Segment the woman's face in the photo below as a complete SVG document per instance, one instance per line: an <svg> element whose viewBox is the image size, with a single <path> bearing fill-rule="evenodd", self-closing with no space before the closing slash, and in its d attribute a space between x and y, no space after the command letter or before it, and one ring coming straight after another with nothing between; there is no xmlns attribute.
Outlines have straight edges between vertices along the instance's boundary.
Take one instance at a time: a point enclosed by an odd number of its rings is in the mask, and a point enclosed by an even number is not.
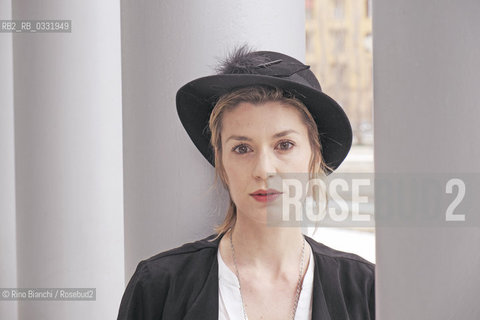
<svg viewBox="0 0 480 320"><path fill-rule="evenodd" d="M265 202L265 198L251 195L258 190L271 188L268 177L272 175L279 176L283 173L308 173L311 150L307 128L301 120L300 112L295 107L277 102L269 102L258 105L243 102L239 104L232 110L226 112L223 117L221 137L222 137L222 160L226 173L230 194L239 214L244 214L252 219L265 222L265 214L259 216L259 210L264 212L268 206L280 201L280 197L273 201ZM282 191L281 186L274 189Z"/></svg>

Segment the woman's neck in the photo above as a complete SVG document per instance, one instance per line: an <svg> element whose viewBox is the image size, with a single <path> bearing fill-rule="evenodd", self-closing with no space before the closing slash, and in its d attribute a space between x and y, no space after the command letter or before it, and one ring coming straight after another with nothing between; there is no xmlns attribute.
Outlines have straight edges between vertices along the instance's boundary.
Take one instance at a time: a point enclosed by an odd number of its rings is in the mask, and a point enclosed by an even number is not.
<svg viewBox="0 0 480 320"><path fill-rule="evenodd" d="M252 224L246 223L240 219L237 219L235 226L228 232L224 236L222 240L223 244L223 253L227 253L227 260L231 261L231 253L230 235L232 232L232 240L235 252L236 260L238 267L245 270L247 268L253 272L256 270L263 273L272 280L280 278L287 274L291 275L293 270L298 273L298 269L302 253L303 241L305 241L304 254L304 268L308 265L310 253L310 248L308 244L305 240L299 227L275 227L256 223Z"/></svg>

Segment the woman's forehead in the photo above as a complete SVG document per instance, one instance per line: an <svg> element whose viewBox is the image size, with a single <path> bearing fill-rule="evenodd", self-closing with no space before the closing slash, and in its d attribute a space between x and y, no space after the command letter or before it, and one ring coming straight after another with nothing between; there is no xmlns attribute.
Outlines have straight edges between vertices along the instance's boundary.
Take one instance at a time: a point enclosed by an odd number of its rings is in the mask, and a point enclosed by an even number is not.
<svg viewBox="0 0 480 320"><path fill-rule="evenodd" d="M254 104L247 102L242 102L233 108L225 112L223 119L225 121L235 122L242 121L262 121L266 118L284 119L297 120L298 116L300 116L300 112L294 106L280 102L274 101L264 102L266 103ZM293 116L297 114L297 118Z"/></svg>
<svg viewBox="0 0 480 320"><path fill-rule="evenodd" d="M222 123L222 135L225 136L230 134L241 135L249 135L267 134L271 135L285 131L294 131L302 135L306 131L306 127L302 121L300 113L295 107L277 102L268 102L262 104L254 105L250 103L241 103L233 109L225 113Z"/></svg>

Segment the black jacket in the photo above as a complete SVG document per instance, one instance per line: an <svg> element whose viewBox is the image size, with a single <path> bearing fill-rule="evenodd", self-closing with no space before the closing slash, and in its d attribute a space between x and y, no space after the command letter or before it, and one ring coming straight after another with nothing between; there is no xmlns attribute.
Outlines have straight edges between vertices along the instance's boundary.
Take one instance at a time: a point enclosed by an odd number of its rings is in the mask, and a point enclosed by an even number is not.
<svg viewBox="0 0 480 320"><path fill-rule="evenodd" d="M222 235L213 242L206 241L215 238L213 234L205 238L158 254L139 263L124 293L119 310L118 320L218 320L218 274L217 251ZM375 284L374 265L356 255L335 250L315 241L311 237L305 236L312 249L314 258L314 272L312 320L352 320L356 319L361 320L375 319Z"/></svg>

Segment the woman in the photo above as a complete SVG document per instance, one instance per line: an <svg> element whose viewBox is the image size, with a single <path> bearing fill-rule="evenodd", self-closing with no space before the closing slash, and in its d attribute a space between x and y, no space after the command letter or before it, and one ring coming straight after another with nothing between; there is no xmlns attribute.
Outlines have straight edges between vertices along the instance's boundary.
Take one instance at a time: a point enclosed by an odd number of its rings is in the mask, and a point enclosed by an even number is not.
<svg viewBox="0 0 480 320"><path fill-rule="evenodd" d="M220 65L218 74L191 81L177 91L177 110L182 123L195 145L215 168L216 175L230 194L230 206L223 223L215 228L215 233L205 238L162 253L140 262L126 289L120 307L118 319L297 319L375 319L374 265L353 254L341 252L327 247L302 234L298 226L275 226L268 222L277 217L283 189L272 182L276 177L294 173L308 173L309 177L325 177L339 166L349 151L352 139L351 127L345 113L335 101L323 93L317 80L307 66L289 56L277 52L261 51L253 52L244 46L237 50Z"/></svg>

